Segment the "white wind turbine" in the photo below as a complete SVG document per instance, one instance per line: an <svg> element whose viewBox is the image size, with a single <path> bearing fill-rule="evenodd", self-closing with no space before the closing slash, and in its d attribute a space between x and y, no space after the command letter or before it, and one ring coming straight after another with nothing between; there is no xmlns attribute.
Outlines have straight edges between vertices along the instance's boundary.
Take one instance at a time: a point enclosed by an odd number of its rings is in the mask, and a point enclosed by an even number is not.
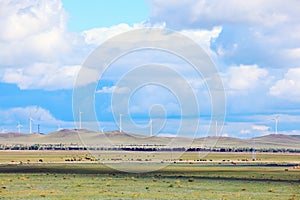
<svg viewBox="0 0 300 200"><path fill-rule="evenodd" d="M119 117L119 132L122 132L122 114L120 114Z"/></svg>
<svg viewBox="0 0 300 200"><path fill-rule="evenodd" d="M153 122L151 118L149 123L150 133L150 137L152 137L153 133Z"/></svg>
<svg viewBox="0 0 300 200"><path fill-rule="evenodd" d="M18 131L18 133L21 133L21 128L23 127L20 123L19 121L17 125Z"/></svg>
<svg viewBox="0 0 300 200"><path fill-rule="evenodd" d="M32 124L34 120L30 117L29 120L29 132L31 135L32 131Z"/></svg>
<svg viewBox="0 0 300 200"><path fill-rule="evenodd" d="M279 116L278 115L274 117L276 118L271 119L275 121L275 133L277 136L278 132L278 122Z"/></svg>
<svg viewBox="0 0 300 200"><path fill-rule="evenodd" d="M82 116L83 112L79 111L79 129L82 129Z"/></svg>
<svg viewBox="0 0 300 200"><path fill-rule="evenodd" d="M218 121L216 119L215 124L216 128L215 129L215 135L217 138L218 134Z"/></svg>
<svg viewBox="0 0 300 200"><path fill-rule="evenodd" d="M104 131L104 128L106 127L100 127L101 133L105 132Z"/></svg>
<svg viewBox="0 0 300 200"><path fill-rule="evenodd" d="M59 122L57 125L57 131L61 130L61 126Z"/></svg>

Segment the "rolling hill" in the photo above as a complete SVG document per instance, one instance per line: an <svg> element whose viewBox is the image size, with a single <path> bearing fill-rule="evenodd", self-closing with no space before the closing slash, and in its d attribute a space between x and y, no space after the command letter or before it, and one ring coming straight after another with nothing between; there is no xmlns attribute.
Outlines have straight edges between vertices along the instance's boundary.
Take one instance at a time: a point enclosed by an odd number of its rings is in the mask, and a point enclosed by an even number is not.
<svg viewBox="0 0 300 200"><path fill-rule="evenodd" d="M15 133L15 132L0 134L0 145L17 145L52 144L61 144L68 145L73 144L102 147L111 146L150 146L173 147L180 147L207 148L211 147L220 148L252 148L253 146L257 149L268 149L272 148L277 149L300 149L300 135L292 135L274 134L248 139L244 139L228 137L209 137L192 139L190 138L168 137L155 136L149 137L144 135L132 134L116 131L111 131L103 133L96 132L83 129L77 130L62 129L58 131L47 134L41 134L33 133L35 134Z"/></svg>

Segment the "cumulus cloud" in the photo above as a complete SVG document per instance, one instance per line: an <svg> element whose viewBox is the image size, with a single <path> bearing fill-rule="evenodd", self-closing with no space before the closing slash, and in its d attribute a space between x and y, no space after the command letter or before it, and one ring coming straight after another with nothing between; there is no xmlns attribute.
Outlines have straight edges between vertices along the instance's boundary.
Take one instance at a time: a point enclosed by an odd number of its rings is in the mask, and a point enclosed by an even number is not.
<svg viewBox="0 0 300 200"><path fill-rule="evenodd" d="M93 45L99 45L108 39L119 34L129 31L142 28L166 28L166 23L150 24L142 22L141 23L137 23L132 26L123 23L109 27L94 28L89 30L83 31L81 34L85 40L86 44ZM217 27L213 27L210 29L184 29L180 31L180 33L190 38L202 46L209 53L211 53L210 47L210 43L215 39L218 37L222 30L222 26L215 26Z"/></svg>
<svg viewBox="0 0 300 200"><path fill-rule="evenodd" d="M0 118L2 123L9 124L17 124L18 120L20 122L27 122L31 116L36 122L37 121L41 122L42 121L49 123L55 123L59 121L47 110L38 106L29 106L27 107L18 107L12 108L5 110L0 110Z"/></svg>
<svg viewBox="0 0 300 200"><path fill-rule="evenodd" d="M16 107L5 109L0 110L0 132L6 133L7 132L14 132L18 131L17 125L20 124L21 126L21 132L29 133L29 118L32 118L32 125L33 131L36 131L39 123L40 129L43 133L47 133L52 132L61 128L70 128L70 129L74 128L74 122L70 121L63 121L53 116L49 110L42 107L35 105L31 106L21 107Z"/></svg>
<svg viewBox="0 0 300 200"><path fill-rule="evenodd" d="M0 5L1 9L0 20L0 25L2 30L0 34L0 45L1 49L0 58L0 64L13 66L17 64L22 65L34 60L40 60L38 61L56 59L69 50L68 35L65 29L66 15L64 11L60 0L48 1L43 0L41 1L1 1Z"/></svg>
<svg viewBox="0 0 300 200"><path fill-rule="evenodd" d="M209 54L211 51L210 46L211 42L217 38L219 38L218 37L222 30L222 27L220 26L215 26L217 27L213 27L211 30L205 29L184 29L179 32L189 37L200 45L205 48L205 49Z"/></svg>
<svg viewBox="0 0 300 200"><path fill-rule="evenodd" d="M115 25L109 27L105 27L95 28L83 31L81 34L82 35L84 39L86 44L93 45L99 45L108 39L119 34L136 29L151 27L152 28L163 28L167 25L164 23L151 24L144 22L140 22L142 23L136 23L131 26L125 23L123 23Z"/></svg>
<svg viewBox="0 0 300 200"><path fill-rule="evenodd" d="M0 34L0 64L1 68L0 73L0 80L3 82L16 84L21 89L43 89L47 90L66 89L72 88L74 80L80 67L78 64L68 63L69 57L75 57L70 55L72 51L72 45L75 39L66 29L66 14L60 0L48 1L44 0L40 1L17 1L8 0L0 2L1 11L0 18L0 25L2 30Z"/></svg>
<svg viewBox="0 0 300 200"><path fill-rule="evenodd" d="M241 65L239 66L234 66L229 68L225 76L225 79L229 82L227 82L229 90L247 90L255 88L260 82L265 80L267 78L268 72L266 69L260 68L256 65Z"/></svg>
<svg viewBox="0 0 300 200"><path fill-rule="evenodd" d="M0 56L0 79L2 82L16 84L21 89L42 89L46 90L69 89L73 87L74 81L80 69L80 64L88 54L90 50L109 38L126 31L147 27L163 28L167 25L164 23L149 23L145 22L137 23L131 26L127 24L120 24L109 27L103 27L86 30L81 33L69 33L66 29L67 15L63 8L61 0L48 1L44 0L40 1L25 1L19 2L7 0L1 2L0 25L3 31L0 34L0 45L1 49ZM211 41L216 39L222 30L222 27L214 27L208 31L208 29L182 30L181 33L186 35L204 47L204 48L210 55L214 54L210 47ZM98 80L97 73L89 73L90 77L77 83L81 85L89 83Z"/></svg>
<svg viewBox="0 0 300 200"><path fill-rule="evenodd" d="M73 89L74 85L75 78L79 71L81 66L77 65L78 66L61 66L56 64L42 63L36 63L32 66L27 68L19 68L17 69L13 68L9 68L5 70L2 77L2 81L6 83L12 83L17 85L21 89L42 89L46 90L69 89Z"/></svg>
<svg viewBox="0 0 300 200"><path fill-rule="evenodd" d="M179 26L189 25L189 26L202 24L203 25L227 23L252 24L260 23L264 26L272 26L286 22L289 18L289 15L298 16L297 8L298 2L296 1L291 1L288 3L297 6L295 7L290 7L280 0L270 1L265 1L257 0L249 2L237 1L233 0L225 1L212 0L208 1L204 0L189 0L180 2L172 0L151 0L150 4L152 8L152 20L163 20L174 26ZM181 15L178 15L177 9L180 9ZM183 14L186 17L182 17Z"/></svg>
<svg viewBox="0 0 300 200"><path fill-rule="evenodd" d="M150 0L151 12L150 21L157 22L165 22L168 26L177 30L188 29L210 28L217 26L222 26L222 32L213 45L215 49L226 62L232 64L252 64L256 63L260 65L280 67L289 60L289 64L297 65L299 60L291 60L286 52L293 51L295 55L299 51L295 48L295 44L299 44L300 40L300 28L299 15L300 2L296 0L292 0L287 3L280 0L256 0L248 2L232 0L224 1L213 0L209 1L203 0L189 0L180 2L171 0ZM177 13L180 9L180 15Z"/></svg>
<svg viewBox="0 0 300 200"><path fill-rule="evenodd" d="M84 39L87 44L99 45L105 41L106 40L114 36L127 31L133 30L133 27L132 27L127 24L123 23L121 24L120 24L109 27L95 28L88 30L82 32L82 37L83 35Z"/></svg>
<svg viewBox="0 0 300 200"><path fill-rule="evenodd" d="M300 100L300 89L299 91L300 85L300 68L291 68L293 69L289 69L287 73L284 75L283 79L278 80L274 85L270 88L269 93L274 96L291 101L295 102L299 102Z"/></svg>

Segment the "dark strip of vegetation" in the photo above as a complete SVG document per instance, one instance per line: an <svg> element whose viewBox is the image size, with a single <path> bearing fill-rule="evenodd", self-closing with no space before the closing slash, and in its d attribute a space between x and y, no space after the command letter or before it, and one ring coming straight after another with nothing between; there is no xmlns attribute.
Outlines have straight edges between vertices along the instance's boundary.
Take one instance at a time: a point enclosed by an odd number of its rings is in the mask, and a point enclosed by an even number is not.
<svg viewBox="0 0 300 200"><path fill-rule="evenodd" d="M261 167L256 169L258 171L249 170L251 171L245 170L232 171L232 168L224 166L224 170L216 170L212 165L209 171L207 171L207 167L204 166L205 171L200 167L196 170L190 171L186 170L186 166L174 168L172 166L157 171L151 172L135 174L136 178L141 177L154 177L155 179L166 178L172 178L176 179L181 178L186 178L192 180L202 178L210 179L237 180L262 181L268 181L289 182L293 181L298 183L300 181L298 177L284 176L283 177L281 173L275 172L270 168L267 167L262 170ZM100 164L96 165L80 164L72 165L46 164L48 165L41 164L37 165L4 165L0 166L0 173L34 173L57 174L84 174L86 175L103 174L114 177L125 176L132 176L132 174L127 172L119 171L105 166ZM298 176L298 172L296 172Z"/></svg>
<svg viewBox="0 0 300 200"><path fill-rule="evenodd" d="M192 152L246 152L251 152L255 149L248 147L237 147L233 148L229 147L197 147L193 148L189 147L190 148L184 147L168 147L161 145L132 145L134 144L123 146L124 145L103 147L99 146L87 147L77 144L68 144L70 145L62 144L37 144L31 145L17 144L12 145L0 145L0 150L86 150L109 151L156 151L160 152L177 151L181 152L185 151ZM280 148L258 148L254 151L259 152L285 153L300 153L300 149Z"/></svg>

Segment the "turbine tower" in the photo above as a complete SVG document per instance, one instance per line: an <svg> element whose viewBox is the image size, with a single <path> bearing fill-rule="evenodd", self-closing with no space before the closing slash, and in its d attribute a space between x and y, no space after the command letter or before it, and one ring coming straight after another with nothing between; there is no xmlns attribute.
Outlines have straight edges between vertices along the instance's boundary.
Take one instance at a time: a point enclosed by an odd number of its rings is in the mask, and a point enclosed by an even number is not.
<svg viewBox="0 0 300 200"><path fill-rule="evenodd" d="M40 124L38 124L38 134L40 134Z"/></svg>
<svg viewBox="0 0 300 200"><path fill-rule="evenodd" d="M30 128L29 132L31 135L32 131L32 122L34 121L30 116L29 121L29 130Z"/></svg>
<svg viewBox="0 0 300 200"><path fill-rule="evenodd" d="M18 132L21 133L22 124L21 126L20 122L18 122L17 129L18 127Z"/></svg>
<svg viewBox="0 0 300 200"><path fill-rule="evenodd" d="M105 132L104 131L104 128L106 127L100 127L101 133Z"/></svg>
<svg viewBox="0 0 300 200"><path fill-rule="evenodd" d="M153 131L153 122L151 118L149 123L150 129L150 137L152 137Z"/></svg>
<svg viewBox="0 0 300 200"><path fill-rule="evenodd" d="M79 111L79 129L82 129L82 113L83 112Z"/></svg>
<svg viewBox="0 0 300 200"><path fill-rule="evenodd" d="M59 122L57 125L57 128L58 126L57 131L61 130L61 127Z"/></svg>
<svg viewBox="0 0 300 200"><path fill-rule="evenodd" d="M217 138L218 134L218 121L216 119L215 124L216 128L215 131L216 131L215 135Z"/></svg>
<svg viewBox="0 0 300 200"><path fill-rule="evenodd" d="M122 114L120 114L119 117L119 132L122 132Z"/></svg>
<svg viewBox="0 0 300 200"><path fill-rule="evenodd" d="M275 133L277 136L278 132L278 120L279 116L274 116L276 117L272 119L275 121Z"/></svg>

